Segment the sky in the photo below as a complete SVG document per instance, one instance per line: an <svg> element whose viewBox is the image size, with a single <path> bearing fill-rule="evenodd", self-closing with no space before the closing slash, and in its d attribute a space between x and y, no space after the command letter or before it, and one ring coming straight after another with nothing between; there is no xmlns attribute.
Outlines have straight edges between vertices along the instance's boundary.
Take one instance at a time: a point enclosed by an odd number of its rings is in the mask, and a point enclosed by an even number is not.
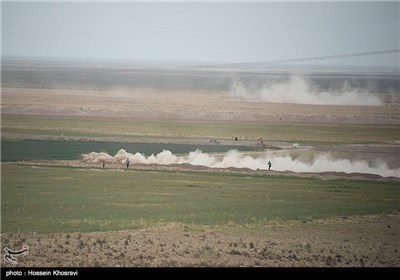
<svg viewBox="0 0 400 280"><path fill-rule="evenodd" d="M400 2L255 2L195 3L177 2L173 3L103 2L2 2L2 56L19 56L145 60L159 61L232 63L272 61L349 54L358 54L400 49L399 31L400 21ZM391 53L327 59L316 62L302 62L336 65L393 66L399 67L399 51Z"/></svg>

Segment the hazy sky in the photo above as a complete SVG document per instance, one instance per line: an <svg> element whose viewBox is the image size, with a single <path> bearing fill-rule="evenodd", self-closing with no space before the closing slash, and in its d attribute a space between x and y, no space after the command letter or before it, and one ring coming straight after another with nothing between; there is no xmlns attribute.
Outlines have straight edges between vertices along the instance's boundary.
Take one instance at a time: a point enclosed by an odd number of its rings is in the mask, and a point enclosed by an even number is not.
<svg viewBox="0 0 400 280"><path fill-rule="evenodd" d="M13 2L6 3L2 2L2 55L124 59L180 61L231 62L252 62L359 53L399 49L400 2L338 2L232 3L92 3ZM399 66L399 52L395 53L326 60L317 63L357 65L384 65Z"/></svg>

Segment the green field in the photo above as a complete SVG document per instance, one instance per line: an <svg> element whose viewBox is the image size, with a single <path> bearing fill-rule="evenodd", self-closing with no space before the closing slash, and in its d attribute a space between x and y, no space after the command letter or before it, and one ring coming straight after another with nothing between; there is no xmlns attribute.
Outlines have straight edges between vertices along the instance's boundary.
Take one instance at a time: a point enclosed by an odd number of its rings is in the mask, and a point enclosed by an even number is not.
<svg viewBox="0 0 400 280"><path fill-rule="evenodd" d="M165 137L189 137L212 138L231 139L236 136L242 139L255 139L262 136L268 141L282 141L308 143L377 143L395 140L400 140L399 126L378 126L380 127L348 125L339 126L335 125L298 125L283 124L275 125L259 123L224 122L181 121L121 120L93 120L50 118L27 116L2 116L2 132L18 133L38 135L50 135L64 137L127 137L133 138L146 136Z"/></svg>
<svg viewBox="0 0 400 280"><path fill-rule="evenodd" d="M257 147L236 146L222 145L200 145L178 144L142 143L104 142L106 141L75 141L53 140L10 139L2 139L1 148L1 161L8 161L35 160L67 160L82 159L81 154L88 153L94 151L99 152L104 151L113 156L122 148L133 154L139 152L148 156L152 154L156 154L161 152L165 149L170 151L175 154L186 154L197 149L207 152L225 152L231 149L236 149L240 151L254 151Z"/></svg>
<svg viewBox="0 0 400 280"><path fill-rule="evenodd" d="M119 170L109 170L66 167L25 165L2 163L2 191L1 196L2 232L59 232L90 231L110 231L139 228L170 223L179 223L191 225L224 225L228 224L245 225L258 225L269 221L306 220L317 218L363 214L388 213L400 210L400 190L398 183L354 180L323 180L307 178L275 176L264 174L243 174L227 173Z"/></svg>
<svg viewBox="0 0 400 280"><path fill-rule="evenodd" d="M139 152L149 155L167 149L178 154L200 149L204 152L224 152L233 148L243 151L252 150L257 147L214 145L164 144L156 143L129 143L129 139L153 136L157 138L178 138L231 139L236 136L240 139L255 139L262 135L267 141L283 141L319 145L329 145L345 143L383 143L400 139L399 128L395 126L372 127L364 126L300 125L265 125L261 123L213 122L98 120L66 119L23 116L2 116L2 132L35 135L50 135L64 139L68 137L115 137L126 142L45 140L15 139L1 138L1 200L2 232L43 232L110 231L141 228L172 223L191 225L261 225L270 221L305 220L338 216L400 212L400 190L397 182L387 182L352 180L326 180L252 173L247 174L212 172L189 172L101 169L54 166L22 165L3 161L42 159L80 159L80 154L95 151L105 151L112 156L121 148L133 153Z"/></svg>

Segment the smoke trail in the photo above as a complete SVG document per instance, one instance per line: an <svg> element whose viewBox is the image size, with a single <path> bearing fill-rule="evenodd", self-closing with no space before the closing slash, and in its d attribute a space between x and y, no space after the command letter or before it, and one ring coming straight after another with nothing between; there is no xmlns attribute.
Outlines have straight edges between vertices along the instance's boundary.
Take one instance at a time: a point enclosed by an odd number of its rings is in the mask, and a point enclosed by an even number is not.
<svg viewBox="0 0 400 280"><path fill-rule="evenodd" d="M235 82L231 87L230 93L231 98L255 102L286 103L309 104L322 105L365 105L374 106L383 104L379 98L366 91L363 91L359 89L351 89L348 84L344 84L341 90L337 91L323 91L313 88L303 77L293 76L288 82L276 83L262 87L261 89L252 89L246 88L241 82Z"/></svg>
<svg viewBox="0 0 400 280"><path fill-rule="evenodd" d="M382 160L378 160L371 162L360 160L353 161L348 159L336 158L327 153L321 153L312 160L307 162L299 158L295 158L290 155L277 155L272 152L267 152L257 157L247 155L240 153L236 150L231 150L227 152L222 156L215 156L198 150L190 152L187 156L177 156L166 150L156 155L153 154L147 157L139 153L133 154L127 152L122 149L115 156L111 156L105 153L98 153L94 152L82 155L84 162L93 163L105 162L112 163L124 163L128 156L132 164L159 164L163 165L176 164L184 164L199 165L214 168L228 168L230 167L266 170L268 161L272 161L272 169L278 171L311 172L318 172L333 171L350 173L355 172L377 174L383 176L389 176L400 177L400 167L392 169Z"/></svg>

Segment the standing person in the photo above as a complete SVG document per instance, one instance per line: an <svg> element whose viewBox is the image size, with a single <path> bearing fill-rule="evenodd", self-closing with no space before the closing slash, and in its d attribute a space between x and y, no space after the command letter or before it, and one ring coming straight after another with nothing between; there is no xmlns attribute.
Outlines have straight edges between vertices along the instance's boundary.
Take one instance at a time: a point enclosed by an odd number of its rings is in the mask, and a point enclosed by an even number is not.
<svg viewBox="0 0 400 280"><path fill-rule="evenodd" d="M272 165L271 161L268 161L268 170L270 170Z"/></svg>
<svg viewBox="0 0 400 280"><path fill-rule="evenodd" d="M128 157L126 160L126 168L129 168L130 161Z"/></svg>

